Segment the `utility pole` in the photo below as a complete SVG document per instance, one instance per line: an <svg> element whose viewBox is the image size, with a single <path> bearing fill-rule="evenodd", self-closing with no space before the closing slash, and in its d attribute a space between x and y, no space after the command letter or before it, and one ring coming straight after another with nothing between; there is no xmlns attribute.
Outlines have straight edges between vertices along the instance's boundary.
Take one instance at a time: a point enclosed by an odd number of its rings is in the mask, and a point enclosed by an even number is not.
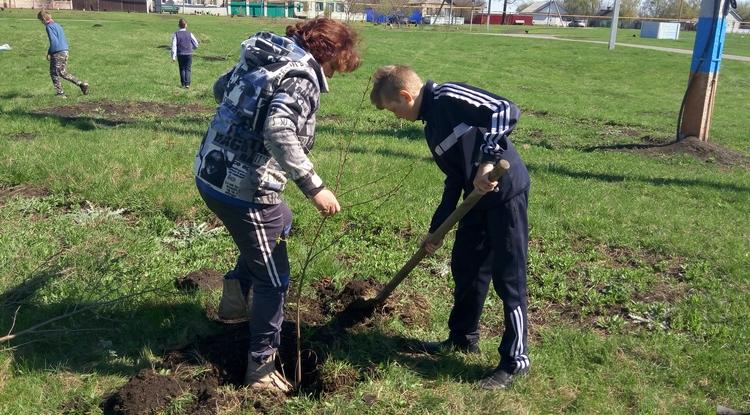
<svg viewBox="0 0 750 415"><path fill-rule="evenodd" d="M450 0L449 15L449 26L450 28L453 24L453 0Z"/></svg>
<svg viewBox="0 0 750 415"><path fill-rule="evenodd" d="M492 0L487 0L488 4L487 9L487 18L486 27L488 33L490 30L490 26L491 10L491 6Z"/></svg>
<svg viewBox="0 0 750 415"><path fill-rule="evenodd" d="M614 50L615 46L618 25L620 4L620 0L614 0L614 7L611 25L610 37L609 41L608 50Z"/></svg>
<svg viewBox="0 0 750 415"><path fill-rule="evenodd" d="M729 2L725 0L703 0L701 4L700 16L698 20L689 81L684 101L684 105L680 110L680 121L678 139L693 136L702 141L708 141L711 120L718 82L718 78L726 30L726 17L729 11Z"/></svg>
<svg viewBox="0 0 750 415"><path fill-rule="evenodd" d="M550 20L551 8L551 4L555 4L556 7L556 4L554 0L550 1L552 2L548 2L547 7L548 10L547 15L547 26L550 26ZM559 14L559 11L558 12Z"/></svg>
<svg viewBox="0 0 750 415"><path fill-rule="evenodd" d="M469 30L471 33L473 26L473 16L475 4L475 0L472 0L472 2L470 14L470 30Z"/></svg>
<svg viewBox="0 0 750 415"><path fill-rule="evenodd" d="M505 25L506 23L506 19L507 1L509 0L504 0L502 16L502 19L500 23L501 25Z"/></svg>

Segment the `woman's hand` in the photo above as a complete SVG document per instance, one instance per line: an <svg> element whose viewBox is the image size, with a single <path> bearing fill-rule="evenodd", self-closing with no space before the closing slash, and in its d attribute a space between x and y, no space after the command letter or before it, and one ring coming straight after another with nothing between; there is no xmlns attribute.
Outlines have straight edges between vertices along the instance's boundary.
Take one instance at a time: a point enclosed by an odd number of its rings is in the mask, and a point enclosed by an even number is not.
<svg viewBox="0 0 750 415"><path fill-rule="evenodd" d="M335 196L331 191L327 189L323 189L314 196L311 200L314 205L318 210L322 216L332 216L339 212L341 208Z"/></svg>

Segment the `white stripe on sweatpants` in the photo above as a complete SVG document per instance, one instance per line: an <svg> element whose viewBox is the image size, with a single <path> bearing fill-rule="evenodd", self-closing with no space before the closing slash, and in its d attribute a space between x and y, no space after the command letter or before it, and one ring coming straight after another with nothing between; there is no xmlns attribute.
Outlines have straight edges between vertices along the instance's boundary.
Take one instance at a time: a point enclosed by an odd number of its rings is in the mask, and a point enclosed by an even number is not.
<svg viewBox="0 0 750 415"><path fill-rule="evenodd" d="M515 346L513 349L513 356L516 357L523 353L523 334L522 330L523 326L523 320L520 306L513 310L513 315L514 329L516 337L514 343L515 341Z"/></svg>
<svg viewBox="0 0 750 415"><path fill-rule="evenodd" d="M513 372L515 373L528 367L529 363L528 357L523 352L523 328L524 326L523 317L520 306L513 310L511 317L513 324L516 336L513 343L512 350L512 354L516 365Z"/></svg>
<svg viewBox="0 0 750 415"><path fill-rule="evenodd" d="M266 236L266 234L259 211L255 209L250 209L250 215L253 219L256 226L256 236L258 240L263 257L264 262L272 283L276 288L281 287L281 285L269 245Z"/></svg>

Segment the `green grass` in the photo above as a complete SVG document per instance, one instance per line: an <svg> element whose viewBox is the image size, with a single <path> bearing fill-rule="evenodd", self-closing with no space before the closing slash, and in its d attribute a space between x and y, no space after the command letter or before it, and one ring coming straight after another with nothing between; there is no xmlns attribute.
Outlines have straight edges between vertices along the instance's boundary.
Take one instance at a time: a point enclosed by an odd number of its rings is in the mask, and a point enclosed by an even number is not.
<svg viewBox="0 0 750 415"><path fill-rule="evenodd" d="M628 48L608 52L603 45L469 34L436 28L395 30L360 25L364 63L359 71L331 79L331 93L321 97L317 142L312 157L321 175L333 186L345 143L351 139L350 155L338 191L346 207L389 191L406 176L399 194L378 208L374 203L350 207L329 222L322 240L330 241L348 228L344 237L312 265L309 283L327 276L340 286L352 279L371 276L385 282L413 252L441 195L442 175L430 160L419 125L402 122L361 102L370 74L381 64L411 63L425 78L469 82L516 101L525 113L513 138L532 174L529 278L532 374L506 393L478 392L471 384L496 364L497 331L502 324L502 304L493 293L488 299L482 322L486 332L480 356L449 355L436 360L397 353L395 337L439 339L445 336L452 287L445 273L450 245L415 271L398 291L427 298L430 313L420 325L406 326L394 316L345 339L325 364L335 376L369 373L349 388L317 399L301 396L285 401L280 413L709 413L719 404L750 411L750 295L750 175L746 168L700 161L688 155L656 156L630 152L590 151L590 147L640 143L647 137L667 142L673 136L679 104L687 82L691 56ZM9 332L16 304L21 304L14 332L96 300L154 290L127 301L80 314L47 327L58 331L13 340L14 350L0 351L0 414L56 413L71 400L95 414L100 399L154 360L164 350L212 330L202 311L217 296L176 293L172 280L198 268L229 269L236 253L226 232L206 232L196 225L210 216L194 189L190 167L214 105L209 92L214 79L236 60L239 41L258 30L282 31L287 21L191 16L190 27L202 43L194 62L192 91L179 90L178 73L164 49L176 24L176 16L66 12L53 14L65 28L71 47L70 72L91 83L91 95L83 97L68 84L69 100L57 101L47 73L46 36L33 11L0 11L0 40L14 49L0 54L0 187L20 185L49 189L46 196L7 199L0 207L0 334ZM723 61L711 132L712 142L748 157L750 63ZM106 100L199 105L208 110L166 118L146 113L125 124L92 113L70 118L39 114L52 107ZM295 188L284 193L295 214L295 231L289 243L295 273L318 222L317 214ZM607 40L607 29L548 30L562 36ZM750 55L750 38L728 37L726 53ZM178 413L194 399L188 394L177 398L164 413ZM691 49L690 33L673 46ZM369 187L343 193L382 176L386 177ZM621 30L622 41L644 42ZM200 56L228 56L229 61L211 61ZM33 134L34 140L16 139L20 133Z"/></svg>

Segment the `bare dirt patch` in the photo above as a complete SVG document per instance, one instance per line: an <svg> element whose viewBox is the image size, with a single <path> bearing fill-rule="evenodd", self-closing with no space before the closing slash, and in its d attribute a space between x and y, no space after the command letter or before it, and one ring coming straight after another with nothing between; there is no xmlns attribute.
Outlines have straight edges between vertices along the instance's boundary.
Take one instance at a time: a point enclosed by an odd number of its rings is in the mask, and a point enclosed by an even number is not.
<svg viewBox="0 0 750 415"><path fill-rule="evenodd" d="M201 55L200 58L207 61L224 61L228 60L229 56L230 55Z"/></svg>
<svg viewBox="0 0 750 415"><path fill-rule="evenodd" d="M50 196L51 192L46 188L23 185L16 185L18 186L4 187L0 187L0 207L7 200L17 197L41 197Z"/></svg>
<svg viewBox="0 0 750 415"><path fill-rule="evenodd" d="M530 336L538 337L538 327L555 324L567 324L578 327L586 327L603 334L615 331L635 331L642 327L670 330L671 311L675 305L687 297L692 287L684 280L685 259L647 251L639 251L625 247L607 245L583 238L574 240L570 247L573 251L583 253L598 252L594 259L587 255L581 255L582 260L569 269L564 286L569 287L564 299L541 297L531 298L529 308ZM600 281L588 279L586 270L594 264L612 269L645 269L652 278L637 288L629 281L616 280ZM547 248L543 240L535 239L530 242L531 249L544 253ZM609 300L601 300L605 296L609 296ZM611 293L619 293L614 298Z"/></svg>
<svg viewBox="0 0 750 415"><path fill-rule="evenodd" d="M671 155L684 154L692 156L706 163L711 163L723 168L739 167L745 169L750 168L750 158L742 153L723 147L715 143L701 141L694 137L690 137L677 141L664 141L647 135L642 138L642 143L596 146L583 149L585 151L597 151L602 150L627 151L650 155ZM626 132L632 129L629 127L615 126L620 135L630 135ZM632 134L636 136L640 134L633 129ZM615 127L609 126L610 129Z"/></svg>
<svg viewBox="0 0 750 415"><path fill-rule="evenodd" d="M208 291L221 289L223 282L223 274L218 271L204 268L190 273L181 278L176 279L175 284L177 289L185 291L195 291L199 290Z"/></svg>
<svg viewBox="0 0 750 415"><path fill-rule="evenodd" d="M319 120L323 122L328 122L336 124L342 123L344 121L344 117L340 115L336 114L327 114L319 117Z"/></svg>
<svg viewBox="0 0 750 415"><path fill-rule="evenodd" d="M618 124L613 122L606 122L604 128L600 131L600 135L607 136L615 136L638 137L643 134L637 129L629 126L623 125Z"/></svg>
<svg viewBox="0 0 750 415"><path fill-rule="evenodd" d="M322 314L333 318L333 323L343 328L348 328L361 325L367 327L372 326L375 321L396 315L405 325L410 326L425 323L430 313L430 304L424 297L410 292L408 296L398 291L395 292L382 303L371 307L357 307L358 302L373 299L384 286L371 277L363 280L355 280L348 282L338 294L329 279L323 279L315 286Z"/></svg>
<svg viewBox="0 0 750 415"><path fill-rule="evenodd" d="M123 386L105 399L101 407L108 413L127 415L161 413L170 413L168 409L179 404L179 413L194 414L217 414L226 412L229 408L250 407L261 413L268 413L284 396L256 392L243 387L249 341L249 332L245 324L223 326L223 330L217 334L199 338L189 345L167 352L162 363L152 369L143 369ZM315 352L303 341L302 363L303 379L299 389L305 393L319 393L321 389L319 367L325 357ZM296 359L296 338L293 322L285 322L282 328L282 341L279 350L280 359L277 363L277 369L281 370L289 380L293 382Z"/></svg>
<svg viewBox="0 0 750 415"><path fill-rule="evenodd" d="M216 215L212 213L201 223L205 223L205 230L210 231L224 226L220 219ZM188 215L184 217L179 217L175 220L175 224L179 227L190 227L195 225L196 221L194 217L192 218Z"/></svg>
<svg viewBox="0 0 750 415"><path fill-rule="evenodd" d="M30 141L36 139L37 135L33 133L21 132L16 133L10 134L6 136L7 139L13 141Z"/></svg>
<svg viewBox="0 0 750 415"><path fill-rule="evenodd" d="M636 149L633 151L642 152L648 154L663 154L667 155L676 154L686 154L691 155L702 161L716 164L723 167L733 167L737 166L745 168L750 168L750 158L740 153L733 150L727 149L717 144L710 142L701 141L694 137L689 137L682 140L657 146Z"/></svg>
<svg viewBox="0 0 750 415"><path fill-rule="evenodd" d="M207 114L213 112L213 109L199 104L187 104L181 105L147 101L134 101L116 102L105 100L90 102L81 102L70 105L46 108L34 112L36 115L53 116L72 120L86 117L99 121L105 121L111 123L126 123L135 121L139 118L166 118L199 114Z"/></svg>
<svg viewBox="0 0 750 415"><path fill-rule="evenodd" d="M531 109L529 110L525 110L524 112L529 115L540 117L545 117L549 116L549 112L545 110L535 110Z"/></svg>

